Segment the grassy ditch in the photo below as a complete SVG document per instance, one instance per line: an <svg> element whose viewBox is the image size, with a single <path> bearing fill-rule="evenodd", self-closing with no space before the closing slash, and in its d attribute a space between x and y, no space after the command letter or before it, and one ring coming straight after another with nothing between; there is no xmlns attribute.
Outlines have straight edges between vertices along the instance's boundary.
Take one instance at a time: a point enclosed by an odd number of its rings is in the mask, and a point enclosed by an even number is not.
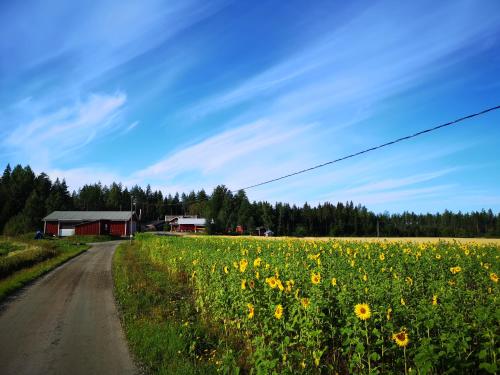
<svg viewBox="0 0 500 375"><path fill-rule="evenodd" d="M71 239L30 240L16 239L4 237L0 239L0 302L4 300L7 296L19 289L25 285L70 259L81 253L89 248L89 246Z"/></svg>
<svg viewBox="0 0 500 375"><path fill-rule="evenodd" d="M137 359L142 363L148 373L169 374L206 374L215 373L216 347L216 333L202 322L196 309L193 293L187 281L189 275L171 273L165 268L152 263L139 243L120 245L115 253L113 263L113 274L116 297L120 307L123 326L132 351Z"/></svg>

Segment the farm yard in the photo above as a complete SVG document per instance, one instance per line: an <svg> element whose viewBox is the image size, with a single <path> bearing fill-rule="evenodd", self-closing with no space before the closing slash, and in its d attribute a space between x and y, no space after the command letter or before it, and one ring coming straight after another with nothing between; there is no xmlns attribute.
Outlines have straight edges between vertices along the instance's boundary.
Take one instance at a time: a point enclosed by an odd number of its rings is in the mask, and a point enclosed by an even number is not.
<svg viewBox="0 0 500 375"><path fill-rule="evenodd" d="M198 373L235 371L258 373L420 373L424 374L459 373L497 373L499 326L498 276L500 271L498 243L353 241L294 239L273 239L201 237L159 237L142 235L133 246L124 245L115 253L114 273L117 298L122 308L124 327L133 352L154 373Z"/></svg>

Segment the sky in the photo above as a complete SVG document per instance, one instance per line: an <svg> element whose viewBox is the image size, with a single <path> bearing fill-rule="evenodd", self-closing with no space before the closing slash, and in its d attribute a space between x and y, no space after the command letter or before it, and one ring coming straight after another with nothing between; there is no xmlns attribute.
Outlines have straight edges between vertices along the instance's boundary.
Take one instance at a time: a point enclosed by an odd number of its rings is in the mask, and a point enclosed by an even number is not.
<svg viewBox="0 0 500 375"><path fill-rule="evenodd" d="M500 104L500 2L471 0L402 2L280 1L95 1L0 1L0 165L29 164L35 172L65 179L72 191L88 183L122 182L126 186L149 184L167 194L203 189L210 193L219 183L235 190L350 154ZM352 201L376 212L428 212L490 209L500 213L500 110L417 138L277 182L247 190L248 199L297 204Z"/></svg>

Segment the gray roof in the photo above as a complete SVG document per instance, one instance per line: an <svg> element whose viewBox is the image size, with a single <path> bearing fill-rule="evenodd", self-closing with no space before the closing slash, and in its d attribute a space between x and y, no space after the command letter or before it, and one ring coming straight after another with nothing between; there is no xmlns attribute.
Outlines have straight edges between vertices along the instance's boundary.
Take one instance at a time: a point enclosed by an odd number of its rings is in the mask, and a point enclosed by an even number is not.
<svg viewBox="0 0 500 375"><path fill-rule="evenodd" d="M193 225L197 225L201 226L205 225L206 221L204 218L179 218L178 220L178 224L189 225L189 224Z"/></svg>
<svg viewBox="0 0 500 375"><path fill-rule="evenodd" d="M91 221L102 220L121 221L125 221L130 220L131 216L131 211L55 211L41 220L46 221Z"/></svg>

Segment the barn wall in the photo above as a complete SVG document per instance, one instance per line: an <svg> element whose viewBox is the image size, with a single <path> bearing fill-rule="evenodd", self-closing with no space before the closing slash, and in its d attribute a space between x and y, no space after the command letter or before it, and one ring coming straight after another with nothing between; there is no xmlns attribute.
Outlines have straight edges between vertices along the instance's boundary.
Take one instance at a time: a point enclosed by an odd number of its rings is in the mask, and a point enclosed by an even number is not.
<svg viewBox="0 0 500 375"><path fill-rule="evenodd" d="M94 221L96 222L92 222L81 224L75 227L75 234L78 235L97 235L99 234L100 222L98 221Z"/></svg>
<svg viewBox="0 0 500 375"><path fill-rule="evenodd" d="M57 221L51 222L47 221L46 224L45 230L45 234L56 235L58 235L58 223Z"/></svg>
<svg viewBox="0 0 500 375"><path fill-rule="evenodd" d="M113 236L125 236L125 221L113 221L115 222L110 222L109 229L109 234Z"/></svg>
<svg viewBox="0 0 500 375"><path fill-rule="evenodd" d="M193 231L194 233L195 227L193 224L180 224L179 227L179 231L183 232L186 231Z"/></svg>

